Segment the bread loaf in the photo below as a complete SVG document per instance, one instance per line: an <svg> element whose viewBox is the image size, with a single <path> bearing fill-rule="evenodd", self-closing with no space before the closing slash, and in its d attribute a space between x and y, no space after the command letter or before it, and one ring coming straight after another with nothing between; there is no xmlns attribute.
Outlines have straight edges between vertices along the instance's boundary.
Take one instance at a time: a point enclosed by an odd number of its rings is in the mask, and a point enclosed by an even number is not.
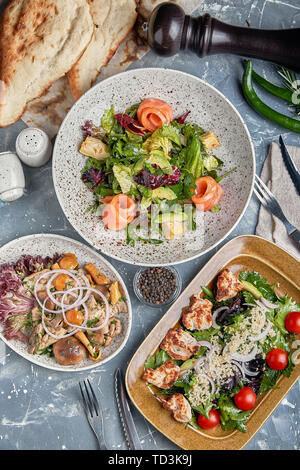
<svg viewBox="0 0 300 470"><path fill-rule="evenodd" d="M90 42L93 32L93 24L87 0L12 0L6 8L0 20L0 80L2 92L0 102L0 127L6 126L14 122L22 115L27 103L31 100L39 96L54 82L68 72L73 65L80 57Z"/></svg>
<svg viewBox="0 0 300 470"><path fill-rule="evenodd" d="M87 0L90 6L90 10L94 25L94 30L92 40L82 56L69 72L68 75L71 91L75 101L92 86L101 70L102 67L107 64L117 49L119 45L132 29L135 23L137 17L136 8L136 0Z"/></svg>

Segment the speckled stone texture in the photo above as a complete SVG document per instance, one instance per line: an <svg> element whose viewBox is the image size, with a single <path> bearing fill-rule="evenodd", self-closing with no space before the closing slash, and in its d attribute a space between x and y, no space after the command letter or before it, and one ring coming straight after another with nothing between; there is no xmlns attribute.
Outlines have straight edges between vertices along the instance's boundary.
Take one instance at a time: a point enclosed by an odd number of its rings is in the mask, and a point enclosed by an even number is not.
<svg viewBox="0 0 300 470"><path fill-rule="evenodd" d="M0 410L0 449L97 449L97 443L84 415L79 399L78 381L86 377L90 378L99 395L104 410L106 439L109 448L114 450L127 449L113 393L113 376L116 368L121 367L124 371L133 354L164 312L164 309L145 308L134 296L132 285L136 267L108 258L123 278L131 296L133 309L133 324L129 340L120 355L107 364L92 371L75 374L48 371L28 362L0 343ZM240 58L230 55L208 57L201 60L191 53L182 53L167 59L158 58L151 52L131 68L152 67L163 67L181 70L199 77L220 90L236 107L248 126L255 148L258 174L267 153L267 147L272 140L277 141L280 133L289 145L300 145L299 135L288 132L265 120L249 108L242 95L240 83L243 68ZM31 169L24 167L26 179L27 194L21 199L0 208L0 246L19 236L41 232L62 234L83 241L64 216L55 195L52 178L51 163L39 169ZM206 0L198 13L208 12L223 21L246 27L246 18L254 27L277 28L295 27L300 25L300 0ZM299 381L293 388L245 449L300 449L299 417L300 397ZM133 408L133 415L143 448L157 450L176 449L176 446L158 432ZM253 197L243 218L231 234L230 239L239 234L254 233L257 220L258 201ZM183 278L183 288L187 285L204 264L218 248L214 248L210 253L176 267ZM7 129L0 129L0 151L14 150L16 135L25 127L21 121ZM277 78L274 65L254 60L255 69L275 82ZM260 96L272 106L287 112L285 104L259 90Z"/></svg>

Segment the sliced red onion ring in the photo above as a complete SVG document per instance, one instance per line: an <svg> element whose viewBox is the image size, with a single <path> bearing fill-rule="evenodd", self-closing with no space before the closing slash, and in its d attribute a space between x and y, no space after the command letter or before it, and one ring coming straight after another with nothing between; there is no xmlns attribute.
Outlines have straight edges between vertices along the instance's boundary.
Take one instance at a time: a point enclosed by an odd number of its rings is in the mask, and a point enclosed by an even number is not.
<svg viewBox="0 0 300 470"><path fill-rule="evenodd" d="M230 345L228 342L224 347L222 353L223 356L227 354L227 350L228 350Z"/></svg>
<svg viewBox="0 0 300 470"><path fill-rule="evenodd" d="M210 349L211 349L212 346L210 342L206 341L198 341L198 344L204 347L206 347Z"/></svg>
<svg viewBox="0 0 300 470"><path fill-rule="evenodd" d="M189 369L188 370L184 370L179 373L179 376L180 378L185 376L186 375L192 371Z"/></svg>
<svg viewBox="0 0 300 470"><path fill-rule="evenodd" d="M299 347L300 345L300 339L298 340L294 340L291 345L292 349L295 349Z"/></svg>
<svg viewBox="0 0 300 470"><path fill-rule="evenodd" d="M277 305L273 303L272 303L263 297L261 297L261 301L265 307L266 307L270 309L274 309L278 308L278 305Z"/></svg>
<svg viewBox="0 0 300 470"><path fill-rule="evenodd" d="M252 303L243 303L243 305L254 307L258 306L257 305Z"/></svg>
<svg viewBox="0 0 300 470"><path fill-rule="evenodd" d="M194 369L197 374L201 373L200 372L199 367L204 364L204 363L206 359L206 357L202 356L197 360L197 361L194 366Z"/></svg>
<svg viewBox="0 0 300 470"><path fill-rule="evenodd" d="M222 328L216 323L216 318L221 311L228 310L228 307L224 306L222 307L220 307L213 312L212 319L212 324L213 328L218 329Z"/></svg>
<svg viewBox="0 0 300 470"><path fill-rule="evenodd" d="M240 371L242 375L243 380L244 379L246 378L245 376L245 372L242 365L240 365L237 361L233 360L230 362L237 367Z"/></svg>
<svg viewBox="0 0 300 470"><path fill-rule="evenodd" d="M264 312L265 310L266 312L267 308L261 301L256 299L255 301L256 305L260 307Z"/></svg>
<svg viewBox="0 0 300 470"><path fill-rule="evenodd" d="M62 311L62 315L65 323L70 326L73 327L74 327L80 330L84 330L89 329L84 326L86 325L88 320L89 314L87 307L85 303L83 303L82 302L81 307L83 307L85 311L85 314L84 319L81 325L76 325L69 322L66 318L66 313L64 309ZM67 309L67 311L71 310L72 309Z"/></svg>
<svg viewBox="0 0 300 470"><path fill-rule="evenodd" d="M266 328L257 336L255 337L249 336L249 340L252 341L259 341L266 337L266 336L269 332L272 326L272 323L269 321L268 320Z"/></svg>
<svg viewBox="0 0 300 470"><path fill-rule="evenodd" d="M216 348L217 347L213 346L212 347L209 353L208 358L209 365L211 365L212 361L212 357Z"/></svg>
<svg viewBox="0 0 300 470"><path fill-rule="evenodd" d="M249 354L246 354L244 355L236 352L231 355L232 359L233 359L240 362L248 362L255 358L255 357L257 353L257 345L254 345L253 349L252 350Z"/></svg>
<svg viewBox="0 0 300 470"><path fill-rule="evenodd" d="M291 356L291 361L292 359L293 364L298 365L300 362L300 349L297 349L297 350L293 352Z"/></svg>
<svg viewBox="0 0 300 470"><path fill-rule="evenodd" d="M46 286L46 288L48 296L57 306L62 307L60 303L57 302L54 298L53 293L50 292L49 285L52 281L58 274L63 273L68 275L71 277L78 283L78 279L74 276L72 272L65 270L55 270L54 274L53 271L49 271L37 277L34 287L34 295L37 301L41 308L43 308L50 313L62 313L60 310L60 312L45 308L44 304L41 302L37 295L37 288L39 281L43 278L47 276L51 276L51 278L48 282ZM73 304L72 308L75 308L75 305L78 300L77 298L77 301ZM87 285L89 285L87 278L86 279ZM82 296L82 293L79 294Z"/></svg>
<svg viewBox="0 0 300 470"><path fill-rule="evenodd" d="M213 380L207 375L203 373L199 373L201 374L196 374L200 377L201 376L205 378L210 382L211 386L211 395L213 395L215 391L215 384Z"/></svg>
<svg viewBox="0 0 300 470"><path fill-rule="evenodd" d="M81 291L87 290L89 295L91 293L89 292L94 292L102 298L104 302L105 306L106 314L105 318L103 322L100 326L94 327L88 327L84 326L84 324L81 325L77 328L92 331L96 331L100 329L105 327L107 325L110 315L110 308L108 302L106 298L102 292L97 290L90 287L89 288L85 287L74 287L65 292L62 298L62 305L64 305L63 302L65 295L72 292L74 290L83 290ZM65 321L68 325L73 326L75 325L69 323L68 322L65 317L65 311L71 310L72 309L68 306L66 309L62 308L62 314ZM84 303L79 304L81 305L85 308L87 307Z"/></svg>
<svg viewBox="0 0 300 470"><path fill-rule="evenodd" d="M299 348L300 344L300 340L294 340L291 345L292 349L296 349L296 350L292 353L291 358L292 362L296 365L298 365L300 362L300 349L297 349L295 348Z"/></svg>
<svg viewBox="0 0 300 470"><path fill-rule="evenodd" d="M260 372L261 371L250 371L250 370L246 368L245 363L244 365L244 362L242 366L244 371L246 375L253 377L257 376Z"/></svg>
<svg viewBox="0 0 300 470"><path fill-rule="evenodd" d="M79 328L78 328L67 334L62 336L58 336L50 332L46 326L44 317L45 315L45 311L43 307L42 308L42 314L41 318L43 327L47 334L52 337L56 339L62 339L67 337L72 336L79 331ZM45 299L44 303L47 303L45 302L49 299Z"/></svg>
<svg viewBox="0 0 300 470"><path fill-rule="evenodd" d="M54 297L52 292L51 294L51 287L52 283L55 278L56 277L61 274L65 274L72 278L76 283L78 287L82 287L79 285L79 281L78 276L80 276L85 282L86 287L89 287L90 285L88 280L84 275L80 274L75 271L61 270L55 270L55 272L48 282L46 287L47 293L49 297L58 307L62 308L62 302L58 302ZM80 291L80 292L77 299L73 304L68 307L72 308L76 308L80 303L82 296L82 291ZM84 302L87 300L87 297L86 297L81 301ZM74 274L73 273L77 273L77 276Z"/></svg>

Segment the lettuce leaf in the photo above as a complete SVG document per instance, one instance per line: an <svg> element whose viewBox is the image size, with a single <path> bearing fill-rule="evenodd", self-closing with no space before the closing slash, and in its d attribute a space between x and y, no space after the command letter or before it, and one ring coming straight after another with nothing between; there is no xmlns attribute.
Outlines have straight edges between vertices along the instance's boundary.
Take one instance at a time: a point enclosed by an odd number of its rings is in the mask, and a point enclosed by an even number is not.
<svg viewBox="0 0 300 470"><path fill-rule="evenodd" d="M123 194L129 193L130 190L132 186L136 187L132 177L131 167L130 169L126 166L122 164L115 164L113 167L113 171L114 175L120 186Z"/></svg>
<svg viewBox="0 0 300 470"><path fill-rule="evenodd" d="M278 300L279 307L274 317L274 322L275 324L283 334L289 334L285 327L285 318L289 312L300 310L299 309L300 305L297 304L292 298L288 297L283 297Z"/></svg>

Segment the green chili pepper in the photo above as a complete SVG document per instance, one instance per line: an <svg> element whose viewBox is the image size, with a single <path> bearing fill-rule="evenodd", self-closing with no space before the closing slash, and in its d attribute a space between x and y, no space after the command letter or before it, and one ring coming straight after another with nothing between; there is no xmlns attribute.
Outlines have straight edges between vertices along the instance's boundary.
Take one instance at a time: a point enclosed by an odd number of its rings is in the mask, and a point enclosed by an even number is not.
<svg viewBox="0 0 300 470"><path fill-rule="evenodd" d="M294 104L292 99L293 93L291 90L277 86L268 81L264 78L262 77L253 70L252 71L252 77L255 82L264 89L271 94L289 103ZM247 61L243 61L244 66L246 67L247 63Z"/></svg>
<svg viewBox="0 0 300 470"><path fill-rule="evenodd" d="M247 61L245 71L243 77L243 81L242 85L244 94L250 106L252 106L258 113L281 126L290 130L294 132L300 133L300 121L296 120L278 112L267 105L258 97L254 89L253 84L253 72L252 65L251 61Z"/></svg>

